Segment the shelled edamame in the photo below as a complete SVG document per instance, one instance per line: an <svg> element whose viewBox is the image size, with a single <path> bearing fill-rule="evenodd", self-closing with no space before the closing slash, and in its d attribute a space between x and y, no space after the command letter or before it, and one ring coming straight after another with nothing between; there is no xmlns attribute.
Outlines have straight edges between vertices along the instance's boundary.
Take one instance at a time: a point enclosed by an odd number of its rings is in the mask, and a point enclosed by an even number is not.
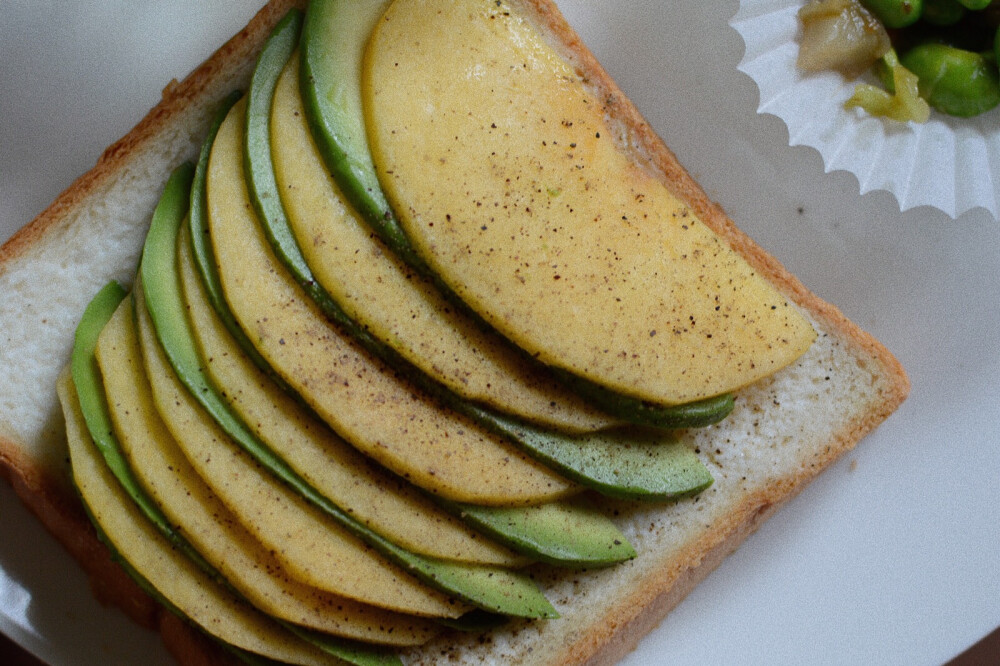
<svg viewBox="0 0 1000 666"><path fill-rule="evenodd" d="M850 76L856 75L859 60L878 75L882 88L861 82L846 105L898 120L923 122L931 115L928 106L942 113L959 117L973 117L1000 105L1000 0L811 0L799 11L803 28L799 64L803 70L836 69ZM859 45L871 44L859 56Z"/></svg>

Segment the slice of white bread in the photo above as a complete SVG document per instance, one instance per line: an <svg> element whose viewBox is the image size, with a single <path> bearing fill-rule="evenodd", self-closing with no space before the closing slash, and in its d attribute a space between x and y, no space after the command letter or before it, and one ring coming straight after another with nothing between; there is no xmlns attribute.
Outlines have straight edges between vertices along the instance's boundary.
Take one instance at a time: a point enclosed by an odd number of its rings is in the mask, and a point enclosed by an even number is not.
<svg viewBox="0 0 1000 666"><path fill-rule="evenodd" d="M636 157L650 166L712 226L808 313L821 338L797 365L738 395L737 410L723 424L692 434L717 483L698 498L670 506L630 510L623 528L641 555L630 563L599 572L557 573L542 581L563 619L501 630L456 642L454 636L405 656L414 663L439 663L443 651L472 663L541 663L612 662L627 650L772 511L889 414L904 398L908 387L902 369L882 347L812 295L745 236L704 195L549 5L539 2L528 5L536 20L605 94ZM102 593L148 624L160 624L172 649L203 651L204 646L147 600L122 576L95 538L65 478L65 451L55 390L56 377L68 358L73 330L88 299L111 277L129 284L148 219L163 182L176 163L193 158L215 103L235 88L245 88L258 47L292 2L271 2L249 26L183 82L166 89L163 100L138 127L107 151L99 163L0 251L0 444L2 467L22 498L85 566ZM187 664L194 658L189 651L180 659Z"/></svg>

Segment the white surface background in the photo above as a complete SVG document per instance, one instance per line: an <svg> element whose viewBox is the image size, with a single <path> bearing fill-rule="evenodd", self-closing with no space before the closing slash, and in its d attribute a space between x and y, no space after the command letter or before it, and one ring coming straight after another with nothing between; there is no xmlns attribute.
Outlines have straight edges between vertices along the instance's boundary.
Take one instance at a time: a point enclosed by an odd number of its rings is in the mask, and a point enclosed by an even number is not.
<svg viewBox="0 0 1000 666"><path fill-rule="evenodd" d="M737 1L564 0L559 4L586 42L701 184L745 230L817 292L883 341L908 369L913 385L911 397L889 421L773 518L648 636L624 664L941 664L1000 624L1000 452L998 378L1000 371L1000 226L979 209L954 221L927 207L900 213L894 198L879 191L860 196L857 179L843 172L826 174L817 152L788 145L786 129L775 117L757 115L758 90L737 68L744 46L727 21L736 13ZM0 1L0 241L13 234L96 160L102 150L139 120L171 78L181 78L250 18L257 1L176 2L81 0L76 2ZM155 637L94 602L76 566L21 506L10 489L0 485L0 629L52 664L171 663Z"/></svg>

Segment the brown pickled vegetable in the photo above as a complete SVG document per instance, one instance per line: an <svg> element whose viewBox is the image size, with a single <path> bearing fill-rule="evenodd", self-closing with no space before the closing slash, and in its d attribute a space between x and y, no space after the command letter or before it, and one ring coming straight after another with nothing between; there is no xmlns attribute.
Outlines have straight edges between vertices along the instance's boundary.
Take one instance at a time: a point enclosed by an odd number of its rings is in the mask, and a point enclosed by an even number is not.
<svg viewBox="0 0 1000 666"><path fill-rule="evenodd" d="M866 71L891 49L890 38L884 27L856 0L812 0L800 9L799 16L802 23L802 34L797 65L800 69L811 72L829 70L838 71L852 79Z"/></svg>

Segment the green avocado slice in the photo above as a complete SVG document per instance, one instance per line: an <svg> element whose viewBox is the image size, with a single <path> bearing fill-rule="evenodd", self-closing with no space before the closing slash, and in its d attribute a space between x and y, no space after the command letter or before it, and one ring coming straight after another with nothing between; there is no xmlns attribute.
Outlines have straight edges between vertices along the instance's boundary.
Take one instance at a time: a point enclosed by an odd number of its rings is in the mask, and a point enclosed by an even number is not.
<svg viewBox="0 0 1000 666"><path fill-rule="evenodd" d="M154 215L142 254L140 273L147 307L155 326L159 341L180 380L234 441L263 466L297 491L300 495L361 539L429 585L486 610L506 615L535 618L551 618L559 616L533 582L526 576L495 567L462 565L434 560L407 552L362 525L319 493L260 441L233 412L204 376L197 350L190 332L176 269L175 243L188 210L187 204L192 177L192 166L186 165L177 169L168 182Z"/></svg>
<svg viewBox="0 0 1000 666"><path fill-rule="evenodd" d="M362 95L362 64L369 37L378 20L390 3L386 0L359 3L348 0L312 0L307 10L301 38L301 90L307 117L320 153L344 194L369 225L396 254L415 270L428 277L454 303L464 308L485 326L489 325L472 312L427 264L414 247L385 196L376 173L366 132ZM631 423L664 428L702 427L720 421L732 411L734 405L731 394L698 401L689 405L661 405L611 390L584 378L564 372L558 373L568 386L609 414ZM526 361L534 362L526 353Z"/></svg>
<svg viewBox="0 0 1000 666"><path fill-rule="evenodd" d="M711 476L694 454L664 433L658 442L648 438L630 443L622 434L601 432L585 435L569 435L533 426L463 399L425 374L391 346L384 343L346 314L315 278L300 250L280 202L270 148L270 111L278 79L295 46L289 39L263 54L255 71L248 98L244 162L251 199L276 255L328 318L337 323L369 351L403 374L412 382L450 408L511 441L568 478L604 494L622 498L664 500L699 492L711 483ZM350 28L364 22L355 12L358 8L346 8L352 14L341 19L346 45L357 39ZM328 20L338 12L336 3L320 2L310 5L310 12L317 10ZM504 519L479 524L502 540L505 536L491 531L503 526L509 530L515 526ZM326 96L349 99L348 86ZM328 44L323 48L339 54L341 64L350 62L346 55ZM512 533L506 543L532 543L534 539L525 540ZM302 43L304 49L311 37L304 28ZM690 407L672 411L674 416ZM327 39L323 42L336 42L340 39ZM731 400L724 409L732 409Z"/></svg>
<svg viewBox="0 0 1000 666"><path fill-rule="evenodd" d="M487 509L473 505L461 504L455 506L465 518L485 531L496 533L498 539L507 542L514 549L534 552L541 561L563 566L608 566L636 556L635 550L613 524L590 506L578 501L545 504L537 507L518 507ZM561 539L553 540L551 534L559 534Z"/></svg>
<svg viewBox="0 0 1000 666"><path fill-rule="evenodd" d="M246 341L246 334L235 320L226 306L217 270L212 253L211 244L205 219L205 173L211 146L220 126L231 108L243 95L238 91L234 91L220 103L201 147L192 178L189 206L189 227L191 231L191 247L208 296L227 329L237 340ZM248 348L248 352L262 368L266 365L248 341L243 346Z"/></svg>
<svg viewBox="0 0 1000 666"><path fill-rule="evenodd" d="M284 213L273 171L269 135L266 127L269 116L274 87L278 75L298 44L302 22L301 14L296 14L297 20L283 20L275 29L265 43L256 63L246 98L247 127L260 127L260 131L248 131L244 133L245 147L243 159L247 188L251 195L251 201L260 219L284 219ZM264 230L273 247L293 247L295 240L287 224L265 225ZM294 262L293 272L297 274L310 275L309 269L300 253L288 253L287 261ZM207 152L213 142L210 137L203 150Z"/></svg>
<svg viewBox="0 0 1000 666"><path fill-rule="evenodd" d="M657 501L674 500L701 492L714 482L711 474L694 451L668 431L627 428L580 435L564 435L544 430L466 403L469 413L480 412L493 430L519 442L540 460L566 477L609 497Z"/></svg>
<svg viewBox="0 0 1000 666"><path fill-rule="evenodd" d="M176 532L156 504L143 489L124 456L116 438L95 352L101 332L128 294L117 282L110 282L97 293L88 305L76 329L71 359L72 380L75 387L82 417L93 441L108 468L130 498L165 537L203 570L207 571L213 569L189 543Z"/></svg>
<svg viewBox="0 0 1000 666"><path fill-rule="evenodd" d="M412 252L409 242L394 216L380 186L371 157L365 131L361 97L362 55L375 24L392 0L356 2L348 0L312 0L308 6L300 44L301 52L300 82L306 111L318 147L332 174L351 203L386 243L412 266L426 267L419 256Z"/></svg>

